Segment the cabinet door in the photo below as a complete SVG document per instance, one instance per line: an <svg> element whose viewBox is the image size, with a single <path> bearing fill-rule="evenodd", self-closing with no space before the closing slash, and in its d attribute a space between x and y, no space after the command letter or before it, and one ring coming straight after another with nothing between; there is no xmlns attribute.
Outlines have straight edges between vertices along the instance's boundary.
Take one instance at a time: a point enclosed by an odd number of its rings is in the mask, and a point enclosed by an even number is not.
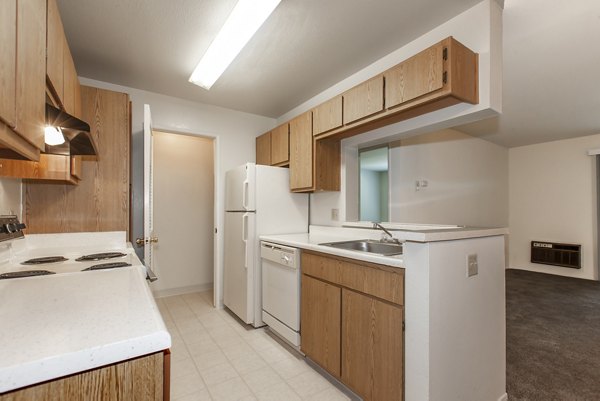
<svg viewBox="0 0 600 401"><path fill-rule="evenodd" d="M79 83L73 60L65 36L64 41L63 53L64 67L64 90L63 105L68 114L75 115L76 113L76 91Z"/></svg>
<svg viewBox="0 0 600 401"><path fill-rule="evenodd" d="M290 135L290 186L291 190L310 189L313 185L313 146L312 123L312 112L307 112L290 121L289 125Z"/></svg>
<svg viewBox="0 0 600 401"><path fill-rule="evenodd" d="M16 56L17 34L17 4L16 0L1 0L0 5L0 89L2 95L0 98L0 119L11 127L15 128L16 112Z"/></svg>
<svg viewBox="0 0 600 401"><path fill-rule="evenodd" d="M261 135L256 138L256 164L265 165L271 165L271 131Z"/></svg>
<svg viewBox="0 0 600 401"><path fill-rule="evenodd" d="M439 43L410 58L384 73L386 85L385 94L386 108L392 108L442 88L443 84L443 44Z"/></svg>
<svg viewBox="0 0 600 401"><path fill-rule="evenodd" d="M62 23L57 5L56 0L48 0L47 21L47 49L46 72L50 88L55 94L62 106L64 93L63 88L64 51L65 41L65 37Z"/></svg>
<svg viewBox="0 0 600 401"><path fill-rule="evenodd" d="M274 129L271 133L271 165L279 165L287 163L289 160L289 127L288 123L286 123Z"/></svg>
<svg viewBox="0 0 600 401"><path fill-rule="evenodd" d="M343 123L342 118L342 96L338 96L316 107L313 111L313 135L317 136L320 134L342 126Z"/></svg>
<svg viewBox="0 0 600 401"><path fill-rule="evenodd" d="M367 401L397 401L402 400L403 392L403 334L402 328L403 312L401 307L392 305L347 289L342 289L342 381Z"/></svg>
<svg viewBox="0 0 600 401"><path fill-rule="evenodd" d="M340 378L340 362L341 288L307 276L303 274L302 278L301 307L301 348L304 353L330 373L336 377Z"/></svg>
<svg viewBox="0 0 600 401"><path fill-rule="evenodd" d="M44 137L45 115L46 62L46 0L19 0L17 11L17 63L16 108L16 130L21 136L41 150L45 149Z"/></svg>
<svg viewBox="0 0 600 401"><path fill-rule="evenodd" d="M383 90L384 86L383 76L379 75L351 89L343 94L343 116L344 124L348 124L382 111L384 107Z"/></svg>

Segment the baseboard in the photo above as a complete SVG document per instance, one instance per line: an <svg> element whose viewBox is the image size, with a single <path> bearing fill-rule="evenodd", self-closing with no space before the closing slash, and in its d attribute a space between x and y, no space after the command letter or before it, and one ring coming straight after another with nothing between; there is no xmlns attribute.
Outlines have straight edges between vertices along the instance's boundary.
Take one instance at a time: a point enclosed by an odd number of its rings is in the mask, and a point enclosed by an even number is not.
<svg viewBox="0 0 600 401"><path fill-rule="evenodd" d="M209 291L213 289L213 283L190 286L181 287L169 289L160 290L156 291L152 291L154 297L157 298L180 295L191 293L200 292L205 292Z"/></svg>
<svg viewBox="0 0 600 401"><path fill-rule="evenodd" d="M507 393L504 393L500 398L499 396L498 401L508 401L508 397Z"/></svg>

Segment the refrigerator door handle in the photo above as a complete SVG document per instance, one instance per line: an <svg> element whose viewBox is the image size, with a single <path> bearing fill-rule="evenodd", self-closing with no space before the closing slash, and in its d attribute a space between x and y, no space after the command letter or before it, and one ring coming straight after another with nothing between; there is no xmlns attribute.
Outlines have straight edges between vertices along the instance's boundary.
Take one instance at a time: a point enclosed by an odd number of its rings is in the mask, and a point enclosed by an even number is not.
<svg viewBox="0 0 600 401"><path fill-rule="evenodd" d="M248 180L244 180L243 184L242 197L242 204L244 209L247 210L248 208L247 198L248 196L249 182Z"/></svg>
<svg viewBox="0 0 600 401"><path fill-rule="evenodd" d="M242 218L242 240L244 243L244 268L247 269L248 267L248 242L247 244L248 236L248 217L249 217L248 213L245 213Z"/></svg>

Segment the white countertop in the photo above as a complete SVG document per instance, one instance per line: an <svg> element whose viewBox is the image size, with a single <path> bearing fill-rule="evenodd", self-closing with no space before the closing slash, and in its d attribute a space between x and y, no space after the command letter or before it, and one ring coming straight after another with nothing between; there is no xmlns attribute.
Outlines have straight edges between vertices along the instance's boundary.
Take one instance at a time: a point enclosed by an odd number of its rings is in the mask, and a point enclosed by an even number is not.
<svg viewBox="0 0 600 401"><path fill-rule="evenodd" d="M358 224L353 227L339 227L311 226L309 233L273 235L261 235L260 239L265 241L349 258L353 259L396 267L404 267L403 255L385 256L369 253L335 248L318 244L348 240L377 239L381 237L382 231L370 229ZM413 225L410 230L401 230L396 227L390 229L394 237L402 241L419 242L433 242L502 235L509 233L506 228L483 228L463 227L434 229L429 226L419 230L417 226Z"/></svg>
<svg viewBox="0 0 600 401"><path fill-rule="evenodd" d="M0 281L0 393L37 383L170 348L171 338L165 326L146 281L144 266L138 265L119 269L81 273L69 273Z"/></svg>

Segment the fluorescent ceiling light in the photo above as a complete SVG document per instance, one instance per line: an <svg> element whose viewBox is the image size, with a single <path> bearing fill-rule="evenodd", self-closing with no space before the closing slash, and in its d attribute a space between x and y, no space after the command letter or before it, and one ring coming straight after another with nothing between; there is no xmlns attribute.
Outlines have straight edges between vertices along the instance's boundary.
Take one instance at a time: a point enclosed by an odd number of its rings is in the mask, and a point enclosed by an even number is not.
<svg viewBox="0 0 600 401"><path fill-rule="evenodd" d="M208 90L222 74L277 6L281 0L239 0L223 26L198 64L190 77L189 81Z"/></svg>
<svg viewBox="0 0 600 401"><path fill-rule="evenodd" d="M52 146L60 145L64 143L65 139L61 129L53 126L46 126L45 129L45 143Z"/></svg>

